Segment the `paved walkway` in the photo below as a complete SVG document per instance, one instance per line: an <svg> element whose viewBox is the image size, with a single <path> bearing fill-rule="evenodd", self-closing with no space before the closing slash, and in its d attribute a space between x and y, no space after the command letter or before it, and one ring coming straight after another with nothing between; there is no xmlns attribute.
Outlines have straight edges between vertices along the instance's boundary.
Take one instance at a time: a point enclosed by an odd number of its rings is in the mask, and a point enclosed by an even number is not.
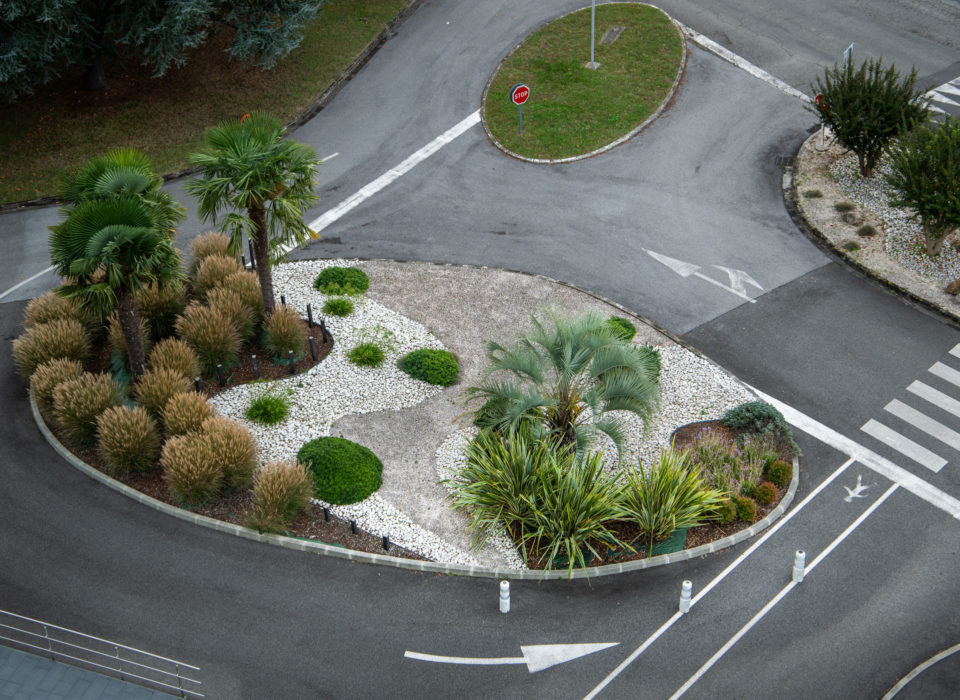
<svg viewBox="0 0 960 700"><path fill-rule="evenodd" d="M0 700L97 700L113 698L128 700L168 700L171 696L114 678L53 661L46 658L0 646Z"/></svg>

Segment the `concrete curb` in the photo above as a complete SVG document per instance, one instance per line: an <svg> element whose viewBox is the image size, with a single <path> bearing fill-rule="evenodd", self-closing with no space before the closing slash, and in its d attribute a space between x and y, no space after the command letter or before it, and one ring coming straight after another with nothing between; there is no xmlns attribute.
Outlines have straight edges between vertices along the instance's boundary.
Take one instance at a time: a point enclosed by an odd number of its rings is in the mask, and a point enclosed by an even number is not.
<svg viewBox="0 0 960 700"><path fill-rule="evenodd" d="M877 283L904 299L938 316L944 321L956 326L960 326L960 315L893 282L875 272L852 257L844 250L836 245L811 221L807 218L799 202L793 166L785 166L782 178L782 194L787 211L797 228L810 240L832 258L872 281ZM798 159L803 148L810 140L819 136L815 133L802 141L794 157Z"/></svg>
<svg viewBox="0 0 960 700"><path fill-rule="evenodd" d="M294 131L319 113L359 71L372 57L386 41L392 37L400 26L424 0L408 0L407 4L394 19L390 21L378 35L370 41L353 62L329 85L325 91L298 116L285 126L288 132ZM24 201L0 204L0 214L16 211L27 208L40 208L57 204L57 197L49 196ZM164 184L198 172L200 168L189 168L166 174L162 176Z"/></svg>
<svg viewBox="0 0 960 700"><path fill-rule="evenodd" d="M659 10L668 17L679 34L683 48L681 62L676 76L670 89L655 112L640 124L625 135L600 148L584 154L560 159L539 159L523 156L508 149L499 142L490 130L484 118L485 106L491 84L505 61L535 32L565 16L588 9L584 7L548 21L535 29L509 52L498 64L485 85L482 96L480 109L481 125L491 143L506 155L521 161L539 164L558 164L571 163L600 155L632 139L654 121L672 104L679 86L684 76L688 57L687 38L682 26L659 7L648 3L630 2L604 3L607 4L630 4L647 5Z"/></svg>

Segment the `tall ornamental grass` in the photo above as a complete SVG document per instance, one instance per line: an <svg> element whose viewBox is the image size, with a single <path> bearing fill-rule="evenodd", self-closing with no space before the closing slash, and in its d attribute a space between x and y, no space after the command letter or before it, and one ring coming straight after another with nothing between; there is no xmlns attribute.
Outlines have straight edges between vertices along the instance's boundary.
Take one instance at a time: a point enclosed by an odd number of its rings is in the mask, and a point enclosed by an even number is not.
<svg viewBox="0 0 960 700"><path fill-rule="evenodd" d="M123 473L147 471L153 467L158 457L160 448L160 440L155 420L141 407L117 406L106 409L97 419L97 447L109 471L116 473Z"/></svg>

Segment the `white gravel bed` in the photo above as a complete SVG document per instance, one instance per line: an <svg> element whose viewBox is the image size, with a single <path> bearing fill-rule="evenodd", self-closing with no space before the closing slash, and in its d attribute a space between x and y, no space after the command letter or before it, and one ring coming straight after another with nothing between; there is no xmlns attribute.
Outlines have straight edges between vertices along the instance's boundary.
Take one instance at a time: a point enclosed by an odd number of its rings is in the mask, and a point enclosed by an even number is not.
<svg viewBox="0 0 960 700"><path fill-rule="evenodd" d="M883 221L886 234L884 241L884 251L905 267L920 274L947 283L960 278L960 252L946 244L939 255L932 258L926 254L921 224L913 218L913 210L894 207L888 205L894 191L886 184L885 177L891 171L887 157L883 157L871 178L864 178L860 175L857 157L851 153L840 158L831 165L830 170L838 187L848 198L873 212Z"/></svg>

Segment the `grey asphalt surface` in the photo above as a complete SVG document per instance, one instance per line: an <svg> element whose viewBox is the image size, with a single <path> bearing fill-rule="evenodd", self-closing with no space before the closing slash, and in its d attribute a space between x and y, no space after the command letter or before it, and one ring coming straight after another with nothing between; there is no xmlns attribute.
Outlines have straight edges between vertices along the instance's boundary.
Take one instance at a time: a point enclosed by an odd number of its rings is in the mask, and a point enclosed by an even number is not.
<svg viewBox="0 0 960 700"><path fill-rule="evenodd" d="M956 331L838 268L796 232L783 210L774 155L791 153L814 120L796 101L698 49L692 49L687 78L671 110L637 138L604 157L551 169L518 163L493 151L476 127L330 228L308 253L483 263L538 272L587 286L669 327L746 380L855 438L859 426L959 341ZM141 508L74 472L40 441L7 353L0 362L3 536L0 561L18 563L0 572L0 607L197 664L210 697L580 697L673 613L682 579L703 586L750 543L707 559L589 583L513 584L513 612L499 615L494 582L412 574L305 556L211 533ZM902 490L884 504L693 688L690 697L876 697L916 664L957 641L956 617L943 613L956 594L956 522ZM340 153L322 168L319 215L477 109L480 89L499 58L540 22L578 3L426 2L328 108L295 135L325 154ZM662 4L674 16L801 89L851 41L928 75L941 75L957 62L959 3L889 3L836 7L827 3L779 8L740 2ZM874 477L868 498L844 504L842 488L862 469L856 464L829 489L609 687L601 697L666 697L788 580L790 552L802 545L813 556L888 486ZM403 650L466 656L517 656L520 644L616 641L621 645L535 675L522 668L437 665L403 659ZM56 221L54 209L0 215L0 292L46 266L44 226ZM682 279L645 255L644 248L691 262L723 281L714 264L745 270L767 291L752 305L695 278ZM806 457L800 498L845 459L816 441L800 435ZM41 279L2 301L0 338L15 336L24 300L53 284ZM925 479L960 498L954 464ZM202 228L192 219L182 229L183 245Z"/></svg>

